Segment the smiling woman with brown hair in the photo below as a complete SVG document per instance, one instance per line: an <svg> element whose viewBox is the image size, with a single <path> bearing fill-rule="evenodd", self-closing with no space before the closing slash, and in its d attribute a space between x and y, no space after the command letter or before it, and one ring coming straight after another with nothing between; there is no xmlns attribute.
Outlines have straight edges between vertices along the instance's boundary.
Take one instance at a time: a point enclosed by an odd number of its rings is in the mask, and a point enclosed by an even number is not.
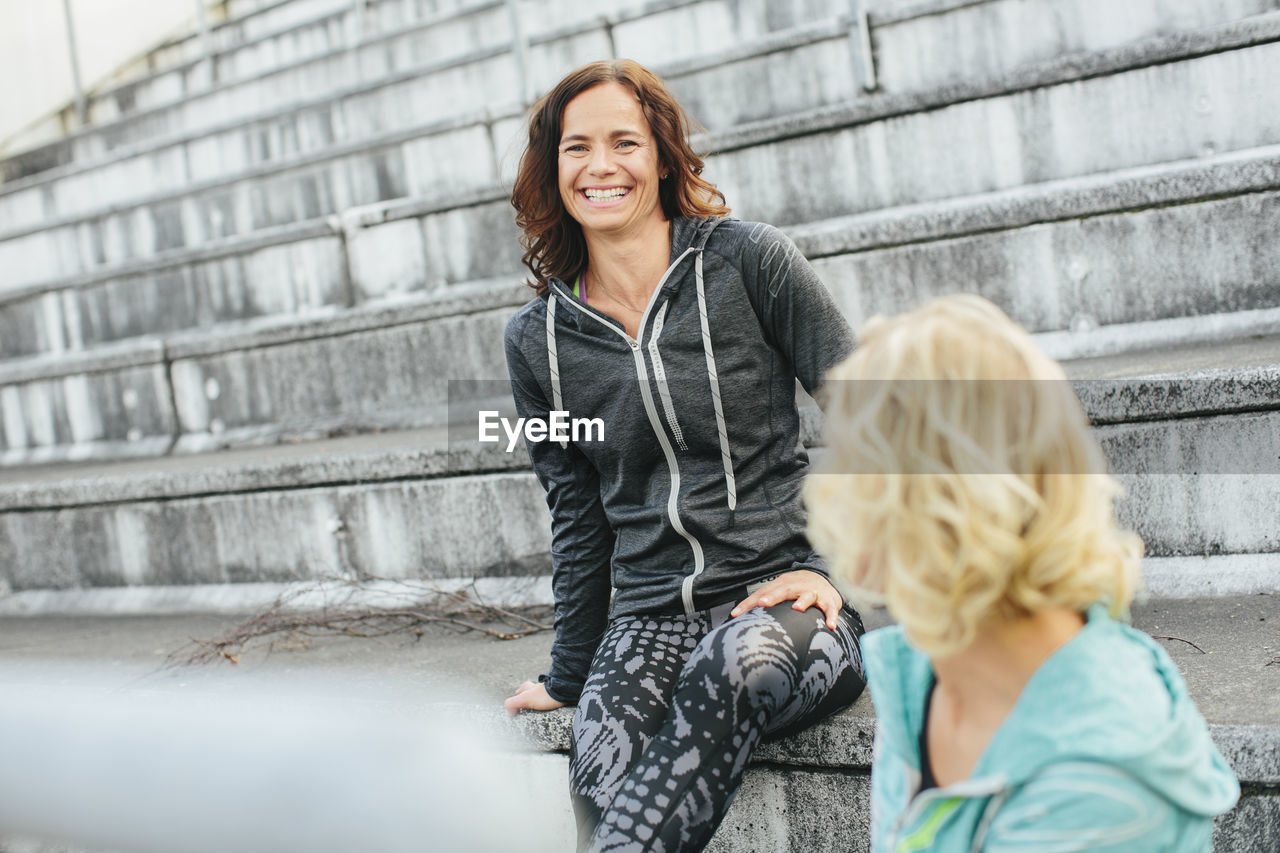
<svg viewBox="0 0 1280 853"><path fill-rule="evenodd" d="M529 122L529 141L512 193L512 204L517 212L517 223L524 233L524 262L535 273L534 287L540 295L546 290L548 277L573 282L587 267L587 244L580 221L573 216L561 188L560 152L563 142L559 129L566 107L579 95L607 83L623 85L632 92L655 149L661 151L658 200L664 218L727 216L730 212L718 190L701 176L705 164L688 143L691 121L657 76L634 62L594 62L566 76L535 108ZM577 145L571 161L582 164L584 145Z"/></svg>
<svg viewBox="0 0 1280 853"><path fill-rule="evenodd" d="M594 63L571 73L534 107L513 199L537 296L508 322L505 343L515 401L521 417L547 418L554 410L603 421L604 440L528 442L528 452L551 509L556 632L549 671L537 682L524 682L506 702L508 712L551 709L576 702L570 781L584 850L699 850L708 843L740 784L749 756L761 739L808 725L854 702L864 686L858 643L862 621L835 590L805 537L801 490L808 458L797 446L796 380L815 392L826 369L850 351L853 337L828 293L789 238L770 226L728 219L723 197L701 175L703 164L688 144L689 121L659 79L632 61Z"/></svg>

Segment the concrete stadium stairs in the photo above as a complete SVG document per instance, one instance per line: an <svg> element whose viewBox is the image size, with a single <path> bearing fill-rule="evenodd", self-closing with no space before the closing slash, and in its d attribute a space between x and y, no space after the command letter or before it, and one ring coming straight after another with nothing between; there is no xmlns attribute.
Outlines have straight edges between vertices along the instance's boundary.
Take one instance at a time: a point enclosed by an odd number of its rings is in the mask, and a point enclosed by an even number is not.
<svg viewBox="0 0 1280 853"><path fill-rule="evenodd" d="M140 74L92 97L86 126L0 163L0 615L241 610L267 602L286 585L332 577L480 579L492 594L514 601L547 598L547 511L523 455L474 443L474 424L458 423L457 382L504 378L500 336L506 317L526 299L507 191L518 157L523 104L572 67L603 56L635 57L661 73L708 132L698 142L737 216L781 225L813 262L852 324L959 289L989 296L1066 364L1128 495L1119 511L1146 539L1150 607L1197 608L1235 601L1280 613L1280 243L1280 0L1058 0L802 0L658 0L627 2L412 0L226 0L206 58L195 35L157 47ZM1234 710L1230 755L1249 792L1248 806L1220 825L1218 850L1251 850L1280 838L1280 724ZM795 772L864 802L865 755L835 769L769 756L753 782L775 804ZM1257 680L1259 703L1280 707L1280 667L1242 669L1219 657L1205 679ZM869 735L870 708L861 706L811 735L841 748ZM771 844L745 829L740 843ZM806 441L821 444L814 417ZM543 745L563 747L559 729Z"/></svg>

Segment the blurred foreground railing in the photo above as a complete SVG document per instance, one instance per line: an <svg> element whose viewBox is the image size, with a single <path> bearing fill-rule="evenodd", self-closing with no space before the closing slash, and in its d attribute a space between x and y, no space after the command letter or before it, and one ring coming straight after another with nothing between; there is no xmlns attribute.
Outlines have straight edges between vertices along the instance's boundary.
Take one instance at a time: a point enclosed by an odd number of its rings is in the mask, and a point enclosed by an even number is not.
<svg viewBox="0 0 1280 853"><path fill-rule="evenodd" d="M9 839L48 839L50 843L123 853L219 853L267 850L279 853L561 850L566 842L567 799L560 766L553 757L527 751L511 740L498 708L486 725L475 722L476 704L430 705L369 691L359 684L310 679L306 685L246 687L240 678L232 696L227 681L187 681L182 673L164 679L161 687L104 688L84 671L43 675L0 668L0 851Z"/></svg>

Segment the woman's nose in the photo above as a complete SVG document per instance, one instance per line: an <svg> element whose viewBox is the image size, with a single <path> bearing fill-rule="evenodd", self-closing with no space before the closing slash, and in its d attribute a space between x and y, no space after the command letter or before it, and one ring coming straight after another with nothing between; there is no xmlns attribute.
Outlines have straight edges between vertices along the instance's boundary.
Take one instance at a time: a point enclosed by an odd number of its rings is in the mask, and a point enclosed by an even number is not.
<svg viewBox="0 0 1280 853"><path fill-rule="evenodd" d="M616 166L612 158L611 153L607 148L602 148L596 150L592 155L589 167L590 171L593 175L606 175L611 174L616 170Z"/></svg>

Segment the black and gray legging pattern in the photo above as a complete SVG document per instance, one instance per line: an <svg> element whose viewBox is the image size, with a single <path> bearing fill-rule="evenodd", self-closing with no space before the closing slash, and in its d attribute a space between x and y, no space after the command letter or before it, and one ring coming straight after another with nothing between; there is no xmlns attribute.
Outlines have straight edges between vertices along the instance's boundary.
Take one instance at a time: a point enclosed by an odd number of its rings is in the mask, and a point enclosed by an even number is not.
<svg viewBox="0 0 1280 853"><path fill-rule="evenodd" d="M690 615L620 617L611 622L597 651L574 718L571 780L581 851L701 851L717 828L741 782L748 758L761 739L802 728L851 704L863 690L865 679L858 643L863 628L856 613L842 609L836 631L829 630L819 609L797 612L786 602L725 620L729 606Z"/></svg>

